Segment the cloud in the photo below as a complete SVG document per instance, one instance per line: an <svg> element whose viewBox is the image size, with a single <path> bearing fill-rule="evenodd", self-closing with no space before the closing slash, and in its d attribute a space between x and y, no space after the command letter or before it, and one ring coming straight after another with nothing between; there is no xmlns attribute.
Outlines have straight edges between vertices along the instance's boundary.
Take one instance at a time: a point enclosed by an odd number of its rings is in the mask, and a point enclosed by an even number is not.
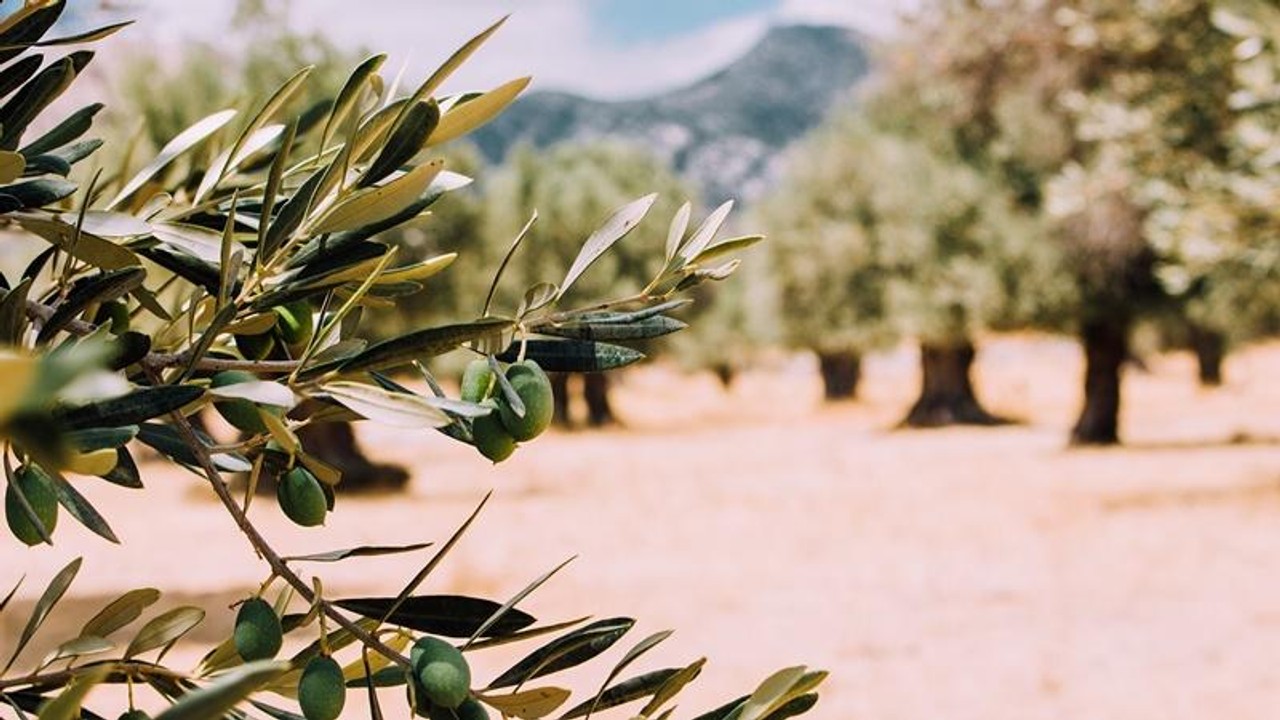
<svg viewBox="0 0 1280 720"><path fill-rule="evenodd" d="M609 41L609 33L593 22L588 0L479 0L425 3L417 0L309 0L293 3L292 23L300 29L322 31L341 43L389 53L388 69L407 63L409 81L422 76L442 62L456 47L501 16L512 14L505 26L459 71L449 86L453 89L484 89L521 75L534 75L534 88L567 90L603 98L637 97L693 82L743 54L776 22L813 22L851 24L874 32L891 24L891 10L910 0L781 0L780 7L730 18L689 33L622 45ZM225 35L234 3L226 0L196 3L150 0L143 6L138 31L166 37L195 36L216 40Z"/></svg>

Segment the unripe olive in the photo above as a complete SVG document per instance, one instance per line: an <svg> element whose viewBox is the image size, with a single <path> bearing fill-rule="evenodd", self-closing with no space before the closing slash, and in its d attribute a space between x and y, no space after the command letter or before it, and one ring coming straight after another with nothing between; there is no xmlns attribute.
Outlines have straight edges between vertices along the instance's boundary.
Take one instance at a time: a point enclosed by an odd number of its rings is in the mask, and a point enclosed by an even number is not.
<svg viewBox="0 0 1280 720"><path fill-rule="evenodd" d="M234 336L236 347L246 360L256 361L266 359L276 347L275 339L271 331L259 334L238 334Z"/></svg>
<svg viewBox="0 0 1280 720"><path fill-rule="evenodd" d="M308 720L335 720L340 714L345 703L346 688L341 666L331 656L321 655L310 660L304 669L298 685L298 701L304 717Z"/></svg>
<svg viewBox="0 0 1280 720"><path fill-rule="evenodd" d="M462 400L467 402L478 403L488 397L490 390L494 383L494 375L488 361L484 359L476 359L467 365L462 377L460 395Z"/></svg>
<svg viewBox="0 0 1280 720"><path fill-rule="evenodd" d="M214 404L215 410L230 424L241 431L251 434L265 433L267 429L260 416L257 405L249 400L234 398L216 400ZM259 378L248 372L235 370L228 370L216 374L212 379L211 386L215 388L254 381Z"/></svg>
<svg viewBox="0 0 1280 720"><path fill-rule="evenodd" d="M303 467L296 467L284 475L279 481L277 489L277 498L282 511L296 524L306 527L322 525L328 508L325 492L317 478Z"/></svg>
<svg viewBox="0 0 1280 720"><path fill-rule="evenodd" d="M499 415L502 423L516 441L526 441L535 438L549 427L554 415L554 395L549 378L533 360L526 360L512 365L506 370L506 377L525 406L525 412L523 417L517 415L501 394L497 394Z"/></svg>
<svg viewBox="0 0 1280 720"><path fill-rule="evenodd" d="M136 708L125 711L119 716L118 720L152 720L150 715L144 711Z"/></svg>
<svg viewBox="0 0 1280 720"><path fill-rule="evenodd" d="M427 716L430 720L489 720L490 716L486 708L478 701L468 696L456 709L449 709L437 706L431 706Z"/></svg>
<svg viewBox="0 0 1280 720"><path fill-rule="evenodd" d="M273 659L276 652L280 652L280 645L284 638L284 630L280 626L280 619L275 617L275 611L268 602L259 597L254 597L243 602L236 616L236 627L233 631L232 638L241 659L247 662Z"/></svg>
<svg viewBox="0 0 1280 720"><path fill-rule="evenodd" d="M491 408L491 412L486 415L474 418L472 422L472 437L473 443L483 456L495 463L501 462L511 456L516 448L516 442L501 420L499 414L499 404L491 397L483 401L481 405Z"/></svg>
<svg viewBox="0 0 1280 720"><path fill-rule="evenodd" d="M314 331L314 320L310 303L306 300L301 300L272 308L277 317L276 327L281 339L295 355L305 350L306 344L310 342Z"/></svg>
<svg viewBox="0 0 1280 720"><path fill-rule="evenodd" d="M94 319L94 324L99 325L109 322L109 331L116 336L128 331L130 324L130 315L127 304L118 300L105 302L100 305Z"/></svg>
<svg viewBox="0 0 1280 720"><path fill-rule="evenodd" d="M18 485L47 534L52 535L56 525L58 510L58 502L52 486L52 481L43 471L31 466L23 466L16 471L12 483ZM39 530L25 511L12 484L6 488L5 499L5 515L8 526L13 535L29 547L43 542Z"/></svg>
<svg viewBox="0 0 1280 720"><path fill-rule="evenodd" d="M433 706L447 708L451 710L458 708L470 695L471 676L469 667L461 652L451 644L433 637L424 637L416 641L411 651L412 667L420 690Z"/></svg>
<svg viewBox="0 0 1280 720"><path fill-rule="evenodd" d="M244 602L239 608L233 633L234 644L240 657L247 662L274 658L281 648L283 633L281 623L274 610L265 600L255 597Z"/></svg>

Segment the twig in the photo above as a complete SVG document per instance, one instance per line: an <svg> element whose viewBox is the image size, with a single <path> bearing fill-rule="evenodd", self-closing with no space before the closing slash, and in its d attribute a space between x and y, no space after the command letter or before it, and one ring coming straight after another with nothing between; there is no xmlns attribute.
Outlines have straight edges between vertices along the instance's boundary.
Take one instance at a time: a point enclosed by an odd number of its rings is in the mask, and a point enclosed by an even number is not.
<svg viewBox="0 0 1280 720"><path fill-rule="evenodd" d="M241 370L271 374L287 375L300 367L300 360L257 361L204 357L194 364L195 370L214 372L226 370ZM174 353L150 352L139 361L144 368L153 371L175 367L185 367L191 362L192 354L190 350ZM26 309L27 315L33 319L46 321L53 316L56 309L33 300L28 299ZM73 319L66 325L66 330L76 335L83 336L96 331L98 327L84 320Z"/></svg>
<svg viewBox="0 0 1280 720"><path fill-rule="evenodd" d="M182 439L194 453L201 468L218 498L256 552L268 565L273 573L288 583L306 602L318 604L324 614L350 633L366 646L376 651L402 667L410 667L409 660L344 616L322 598L317 599L311 587L295 573L267 542L237 503L216 467L208 450L198 439L189 421L179 411L169 414ZM155 373L150 373L155 380Z"/></svg>

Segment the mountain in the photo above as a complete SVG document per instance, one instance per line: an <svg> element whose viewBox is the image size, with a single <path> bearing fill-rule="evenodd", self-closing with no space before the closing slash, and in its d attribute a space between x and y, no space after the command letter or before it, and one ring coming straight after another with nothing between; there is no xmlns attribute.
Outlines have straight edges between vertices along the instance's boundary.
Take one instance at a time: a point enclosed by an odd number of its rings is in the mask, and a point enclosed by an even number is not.
<svg viewBox="0 0 1280 720"><path fill-rule="evenodd" d="M780 150L820 122L827 110L867 74L869 62L866 38L847 28L821 26L785 26L772 29L749 52L725 68L685 88L643 99L607 102L559 92L534 92L520 99L499 118L472 135L487 159L498 162L519 142L544 147L567 141L618 138L647 147L700 187L708 201L756 196L777 168Z"/></svg>

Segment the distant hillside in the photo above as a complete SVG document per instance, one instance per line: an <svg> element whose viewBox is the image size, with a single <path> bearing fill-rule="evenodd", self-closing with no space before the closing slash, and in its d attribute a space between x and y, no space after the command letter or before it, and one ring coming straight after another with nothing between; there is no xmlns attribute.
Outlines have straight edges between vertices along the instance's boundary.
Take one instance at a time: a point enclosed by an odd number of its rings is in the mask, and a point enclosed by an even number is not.
<svg viewBox="0 0 1280 720"><path fill-rule="evenodd" d="M649 98L616 102L602 102L560 92L536 92L522 98L498 119L472 136L488 159L499 162L516 143L529 142L540 148L560 142L618 137L646 146L671 162L674 167L701 188L709 201L757 195L777 163L778 151L818 123L830 106L868 73L867 41L852 30L837 27L791 26L772 29L751 51L724 69L688 87Z"/></svg>

